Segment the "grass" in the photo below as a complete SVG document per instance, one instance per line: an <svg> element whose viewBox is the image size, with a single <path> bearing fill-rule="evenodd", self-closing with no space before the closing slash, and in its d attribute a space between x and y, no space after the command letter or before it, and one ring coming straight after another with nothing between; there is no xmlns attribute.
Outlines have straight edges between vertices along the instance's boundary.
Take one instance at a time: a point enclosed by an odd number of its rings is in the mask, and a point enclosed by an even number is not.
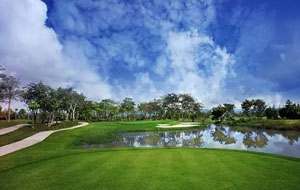
<svg viewBox="0 0 300 190"><path fill-rule="evenodd" d="M30 121L28 120L11 120L11 122L7 122L7 120L0 120L0 129L3 128L14 126L20 124L26 124Z"/></svg>
<svg viewBox="0 0 300 190"><path fill-rule="evenodd" d="M245 189L299 189L300 183L300 160L298 159L266 154L228 150L181 148L150 148L138 149L134 148L96 149L77 149L78 144L109 141L114 139L115 133L127 131L141 131L160 130L154 126L160 122L129 122L93 123L83 128L55 133L41 143L6 156L0 158L0 189L32 189L120 189L125 190L144 189L163 190L174 189Z"/></svg>
<svg viewBox="0 0 300 190"><path fill-rule="evenodd" d="M0 146L6 145L11 143L19 141L34 134L42 131L51 130L55 130L57 129L70 127L78 124L78 122L65 121L58 124L59 125L54 125L50 127L40 124L36 125L34 129L30 126L25 126L19 129L9 133L2 135L0 135Z"/></svg>
<svg viewBox="0 0 300 190"><path fill-rule="evenodd" d="M271 129L278 130L300 130L300 120L287 120L283 119L279 120L275 120L263 118L262 119L254 118L236 118L235 120L231 121L225 121L222 123L227 125L234 126L243 126L259 128Z"/></svg>

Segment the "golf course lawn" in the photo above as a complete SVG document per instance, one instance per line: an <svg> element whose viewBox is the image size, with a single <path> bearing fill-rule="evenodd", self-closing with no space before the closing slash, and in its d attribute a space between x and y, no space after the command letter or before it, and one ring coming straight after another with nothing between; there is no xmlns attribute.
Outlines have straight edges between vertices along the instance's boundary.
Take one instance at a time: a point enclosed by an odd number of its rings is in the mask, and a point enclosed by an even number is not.
<svg viewBox="0 0 300 190"><path fill-rule="evenodd" d="M59 132L52 135L44 141L36 145L8 155L0 157L0 189L100 189L116 189L120 190L129 189L151 189L155 190L162 189L254 189L300 189L300 159L282 157L273 155L239 151L210 149L176 148L147 148L139 149L135 148L95 149L79 149L77 145L106 142L119 137L114 133L126 131L136 131L161 130L155 127L159 123L170 123L170 121L144 122L113 122L93 123L85 127L69 131Z"/></svg>

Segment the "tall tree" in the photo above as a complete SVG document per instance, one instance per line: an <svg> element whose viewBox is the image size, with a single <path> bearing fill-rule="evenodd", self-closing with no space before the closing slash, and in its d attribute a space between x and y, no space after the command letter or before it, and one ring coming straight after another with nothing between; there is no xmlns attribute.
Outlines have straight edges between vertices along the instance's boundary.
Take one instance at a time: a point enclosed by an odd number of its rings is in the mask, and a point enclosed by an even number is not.
<svg viewBox="0 0 300 190"><path fill-rule="evenodd" d="M37 83L32 83L27 85L22 93L22 97L24 102L28 105L32 107L31 109L30 107L31 113L32 111L33 124L36 123L37 115L37 114L40 110L46 113L49 108L49 95L51 90L52 90L50 86L46 85L41 82ZM42 122L46 121L45 120L45 117L42 117Z"/></svg>
<svg viewBox="0 0 300 190"><path fill-rule="evenodd" d="M85 97L81 94L80 94L75 91L73 91L69 94L68 99L69 97L68 102L69 109L71 113L72 119L74 122L76 119L76 111L78 107L79 109L80 105L80 104L84 103Z"/></svg>
<svg viewBox="0 0 300 190"><path fill-rule="evenodd" d="M129 121L130 115L130 113L134 112L135 103L132 98L125 98L122 103L121 106L121 108L125 111L127 116L127 120Z"/></svg>
<svg viewBox="0 0 300 190"><path fill-rule="evenodd" d="M242 102L241 106L244 114L247 116L248 116L252 113L250 112L252 107L253 106L252 101L246 99L246 100L243 101L245 102Z"/></svg>
<svg viewBox="0 0 300 190"><path fill-rule="evenodd" d="M254 106L253 108L254 112L257 117L262 117L264 114L265 108L266 110L266 105L264 101L260 99L257 99L253 101L253 106Z"/></svg>
<svg viewBox="0 0 300 190"><path fill-rule="evenodd" d="M10 115L11 117L11 106L12 100L16 100L19 96L20 95L19 84L19 80L14 77L5 75L6 74L1 74L0 77L1 77L0 90L0 96L2 100L8 103L7 117L7 121L10 122L11 120Z"/></svg>

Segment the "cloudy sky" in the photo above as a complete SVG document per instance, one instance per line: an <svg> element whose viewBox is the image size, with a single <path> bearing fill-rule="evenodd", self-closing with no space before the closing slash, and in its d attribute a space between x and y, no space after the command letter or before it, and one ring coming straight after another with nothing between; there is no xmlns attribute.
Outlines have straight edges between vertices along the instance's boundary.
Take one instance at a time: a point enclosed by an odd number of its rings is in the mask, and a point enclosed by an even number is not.
<svg viewBox="0 0 300 190"><path fill-rule="evenodd" d="M22 84L41 81L54 87L71 87L83 93L91 100L100 100L104 98L122 99L126 97L132 97L137 101L145 101L171 92L191 94L204 103L206 108L225 102L237 104L245 98L263 98L270 104L280 105L288 98L296 101L300 101L300 1L294 0L125 0L0 0L0 64L4 66L9 73L21 79Z"/></svg>

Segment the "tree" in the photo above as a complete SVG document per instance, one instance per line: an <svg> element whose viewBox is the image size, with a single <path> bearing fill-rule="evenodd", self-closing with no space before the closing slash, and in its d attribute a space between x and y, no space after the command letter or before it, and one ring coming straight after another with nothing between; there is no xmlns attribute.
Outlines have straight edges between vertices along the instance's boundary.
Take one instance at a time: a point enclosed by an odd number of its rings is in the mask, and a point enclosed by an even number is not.
<svg viewBox="0 0 300 190"><path fill-rule="evenodd" d="M197 117L197 115L201 113L201 109L203 108L202 104L198 102L195 102L192 106L191 112L192 114L192 121L193 123L195 121L195 117Z"/></svg>
<svg viewBox="0 0 300 190"><path fill-rule="evenodd" d="M253 115L258 117L262 117L266 108L265 102L264 101L260 99L256 99L248 100L247 99L241 104L242 110L243 108L243 113L247 116L253 116Z"/></svg>
<svg viewBox="0 0 300 190"><path fill-rule="evenodd" d="M164 110L165 118L167 118L171 119L176 117L177 113L179 113L180 109L179 96L177 94L173 93L169 94L168 94L163 97L163 102L162 106Z"/></svg>
<svg viewBox="0 0 300 190"><path fill-rule="evenodd" d="M22 119L26 117L26 110L22 108L23 109L20 109L18 113L20 119L21 117Z"/></svg>
<svg viewBox="0 0 300 190"><path fill-rule="evenodd" d="M217 120L217 122L221 122L225 119L231 119L229 120L233 119L234 115L234 110L235 106L232 104L223 104L223 106L221 105L218 106L213 108L211 112L212 118L213 120Z"/></svg>
<svg viewBox="0 0 300 190"><path fill-rule="evenodd" d="M223 121L223 116L226 112L226 110L224 106L220 105L219 106L212 108L211 112L212 118L212 119L217 121L218 122Z"/></svg>
<svg viewBox="0 0 300 190"><path fill-rule="evenodd" d="M141 103L138 105L138 109L142 114L142 118L143 120L146 119L147 115L148 112L149 114L149 106L150 108L149 103Z"/></svg>
<svg viewBox="0 0 300 190"><path fill-rule="evenodd" d="M109 121L107 120L109 120L109 117L113 117L110 115L114 115L114 108L113 108L116 103L116 102L110 99L105 99L101 101L102 111L103 109L105 120Z"/></svg>
<svg viewBox="0 0 300 190"><path fill-rule="evenodd" d="M260 99L257 99L253 101L253 106L254 106L253 108L254 112L257 117L262 117L266 108L265 102L264 101Z"/></svg>
<svg viewBox="0 0 300 190"><path fill-rule="evenodd" d="M31 110L32 116L32 125L34 128L34 126L36 122L37 114L38 110L40 107L40 106L37 102L33 102L29 104L28 105L29 110Z"/></svg>
<svg viewBox="0 0 300 190"><path fill-rule="evenodd" d="M41 82L38 83L32 83L27 85L24 89L22 93L22 97L24 102L28 105L32 107L32 108L33 109L29 108L31 110L33 119L33 124L35 124L36 123L37 115L40 109L43 113L46 113L49 108L49 106L51 106L48 101L49 101L50 91L52 90L50 86L46 85L45 85ZM43 123L45 121L45 117L43 115L42 120Z"/></svg>
<svg viewBox="0 0 300 190"><path fill-rule="evenodd" d="M132 98L125 98L122 103L121 106L121 108L125 111L127 116L127 120L129 121L130 115L130 113L134 112L134 108L135 104Z"/></svg>
<svg viewBox="0 0 300 190"><path fill-rule="evenodd" d="M251 115L250 114L251 109L252 105L252 101L250 101L246 99L244 102L242 102L241 106L244 114L247 116Z"/></svg>
<svg viewBox="0 0 300 190"><path fill-rule="evenodd" d="M17 100L17 97L18 99L20 93L19 86L19 80L11 76L8 76L4 74L1 74L0 92L0 96L2 100L8 103L7 120L9 122L11 121L11 117L10 119L11 113L11 106L12 100Z"/></svg>
<svg viewBox="0 0 300 190"><path fill-rule="evenodd" d="M80 105L81 104L84 102L85 98L82 94L78 94L77 92L73 91L69 94L68 99L68 103L69 109L67 109L71 112L72 120L75 121L76 119L76 110Z"/></svg>
<svg viewBox="0 0 300 190"><path fill-rule="evenodd" d="M281 118L294 119L300 119L300 105L298 104L293 103L289 100L287 100L285 107L279 109L279 114Z"/></svg>
<svg viewBox="0 0 300 190"><path fill-rule="evenodd" d="M269 119L278 119L279 118L279 114L277 109L273 106L274 107L268 107L265 111L266 117Z"/></svg>
<svg viewBox="0 0 300 190"><path fill-rule="evenodd" d="M87 121L91 120L94 115L94 111L95 107L93 102L91 101L84 101L80 106L78 109L79 114L79 118L80 118Z"/></svg>

